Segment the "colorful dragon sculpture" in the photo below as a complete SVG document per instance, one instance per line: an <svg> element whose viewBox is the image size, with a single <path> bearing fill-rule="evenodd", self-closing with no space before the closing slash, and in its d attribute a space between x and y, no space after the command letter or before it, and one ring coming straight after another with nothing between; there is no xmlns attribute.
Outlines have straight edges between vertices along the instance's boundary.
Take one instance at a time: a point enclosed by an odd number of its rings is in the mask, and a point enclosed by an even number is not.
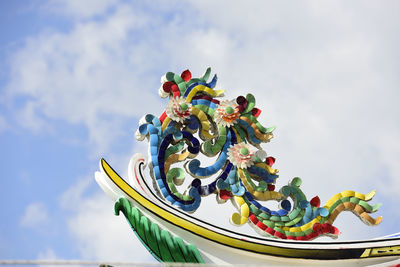
<svg viewBox="0 0 400 267"><path fill-rule="evenodd" d="M233 213L231 221L238 226L248 222L256 228L257 232L270 237L295 240L310 240L323 235L337 237L339 231L333 224L339 213L345 210L352 211L367 225L378 225L382 218L372 218L369 214L375 212L381 204L372 206L367 203L374 196L375 191L365 194L352 191L344 191L333 196L325 205L321 207L319 197L307 198L300 188L302 181L298 176L278 191L275 188L278 170L273 168L275 160L262 149L261 144L269 142L273 136L274 127L266 128L257 120L261 112L256 106L254 95L239 96L234 100L217 100L223 96L224 91L215 89L217 79L216 75L209 81L211 71L209 67L201 78L192 78L190 70L185 70L180 75L170 72L162 77L162 85L159 90L160 97L169 98L166 108L162 115L158 117L150 114L143 117L135 136L139 140L149 139L149 164L156 193L171 205L191 214L200 206L202 198L216 193L219 204L231 199L236 205L239 213ZM196 158L201 154L217 160L209 166L201 167L202 163ZM186 176L191 176L192 180L184 192L180 192L176 187L183 184ZM265 201L279 201L279 210L273 210L266 207Z"/></svg>

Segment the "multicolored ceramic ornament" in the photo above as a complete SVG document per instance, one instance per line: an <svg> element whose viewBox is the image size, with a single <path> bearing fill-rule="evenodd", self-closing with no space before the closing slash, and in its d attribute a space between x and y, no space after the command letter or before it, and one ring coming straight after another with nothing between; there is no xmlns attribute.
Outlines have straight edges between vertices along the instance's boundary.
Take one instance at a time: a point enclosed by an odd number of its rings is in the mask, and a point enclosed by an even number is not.
<svg viewBox="0 0 400 267"><path fill-rule="evenodd" d="M257 107L254 95L239 96L234 100L219 100L225 91L215 89L217 79L216 75L209 82L210 67L202 77L194 79L188 69L179 74L169 72L161 79L160 96L167 99L165 112L158 116L148 114L141 119L135 136L140 141L147 139L149 146L149 157L139 154L132 156L128 171L129 182L124 180L102 159L100 165L101 172L96 172L96 180L105 192L116 201L115 208L116 213L122 211L142 242L157 259L163 262L184 262L230 264L285 264L324 265L332 263L342 266L374 264L400 258L400 239L398 235L378 239L350 242L305 242L321 236L337 237L340 232L333 224L338 215L344 211L350 211L356 215L367 225L378 225L383 218L369 215L378 210L380 204L371 205L367 203L375 196L375 190L365 194L349 190L336 194L323 205L319 197L308 198L301 189L302 180L296 176L286 185L275 191L278 169L271 168L276 159L268 154L261 145L270 141L275 127L265 127L257 120L261 112ZM228 220L237 225L250 224L261 237L245 235L219 227L196 217L195 212L202 203L202 199L216 194L217 203L225 203L230 199L237 210ZM200 154L211 158L214 162L206 166L199 159ZM267 208L267 202L277 202L277 209ZM145 172L145 166L150 170Z"/></svg>

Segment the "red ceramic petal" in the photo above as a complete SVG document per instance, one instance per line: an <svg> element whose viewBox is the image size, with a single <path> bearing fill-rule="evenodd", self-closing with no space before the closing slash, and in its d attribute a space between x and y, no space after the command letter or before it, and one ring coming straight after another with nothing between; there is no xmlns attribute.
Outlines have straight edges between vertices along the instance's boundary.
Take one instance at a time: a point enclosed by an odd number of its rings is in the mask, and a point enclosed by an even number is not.
<svg viewBox="0 0 400 267"><path fill-rule="evenodd" d="M306 235L307 239L305 240L310 240L315 238L319 236L319 233L315 232L311 232L310 234Z"/></svg>
<svg viewBox="0 0 400 267"><path fill-rule="evenodd" d="M267 165L271 167L275 162L275 158L273 157L267 157L265 161Z"/></svg>
<svg viewBox="0 0 400 267"><path fill-rule="evenodd" d="M313 232L314 232L318 233L321 232L323 227L322 227L320 223L315 223L313 226Z"/></svg>
<svg viewBox="0 0 400 267"><path fill-rule="evenodd" d="M171 90L174 91L179 91L179 88L174 82L171 86Z"/></svg>
<svg viewBox="0 0 400 267"><path fill-rule="evenodd" d="M219 193L220 198L224 200L226 200L230 198L230 192L226 190L220 190Z"/></svg>
<svg viewBox="0 0 400 267"><path fill-rule="evenodd" d="M337 228L334 226L332 226L332 228L331 233L337 235L341 234L341 233L338 228Z"/></svg>
<svg viewBox="0 0 400 267"><path fill-rule="evenodd" d="M322 229L322 232L325 233L330 233L332 229L332 225L328 224L329 223L325 223L321 225Z"/></svg>
<svg viewBox="0 0 400 267"><path fill-rule="evenodd" d="M268 184L268 190L270 191L274 191L275 189L275 185L271 184Z"/></svg>
<svg viewBox="0 0 400 267"><path fill-rule="evenodd" d="M270 234L270 235L274 235L275 232L276 231L269 227L264 231L266 232Z"/></svg>
<svg viewBox="0 0 400 267"><path fill-rule="evenodd" d="M255 224L257 224L259 221L255 215L254 214L250 214L249 218L250 220L251 221Z"/></svg>
<svg viewBox="0 0 400 267"><path fill-rule="evenodd" d="M286 235L281 233L277 231L274 233L274 237L275 236L282 239L286 239Z"/></svg>
<svg viewBox="0 0 400 267"><path fill-rule="evenodd" d="M238 103L239 107L239 112L243 112L247 107L247 100L248 99L244 98L244 96L238 96L240 97L236 98L236 103Z"/></svg>
<svg viewBox="0 0 400 267"><path fill-rule="evenodd" d="M258 117L260 115L261 111L261 110L257 108L253 108L252 110L252 114L254 117Z"/></svg>
<svg viewBox="0 0 400 267"><path fill-rule="evenodd" d="M173 93L173 97L175 98L181 95L180 94L179 88L174 82L171 87L171 89Z"/></svg>
<svg viewBox="0 0 400 267"><path fill-rule="evenodd" d="M267 229L268 226L264 224L260 221L258 221L256 225L257 227L264 231L266 229Z"/></svg>
<svg viewBox="0 0 400 267"><path fill-rule="evenodd" d="M245 97L244 96L241 96L237 97L236 101L238 105L245 105L243 104L248 102L247 101Z"/></svg>
<svg viewBox="0 0 400 267"><path fill-rule="evenodd" d="M175 84L172 82L168 81L163 84L163 89L166 93L170 93L172 89L172 86Z"/></svg>
<svg viewBox="0 0 400 267"><path fill-rule="evenodd" d="M241 113L245 110L244 106L240 105L238 106L237 106L239 114L240 113Z"/></svg>
<svg viewBox="0 0 400 267"><path fill-rule="evenodd" d="M192 75L191 77L191 72L188 70L186 70L182 72L181 77L185 82L187 82L191 79Z"/></svg>
<svg viewBox="0 0 400 267"><path fill-rule="evenodd" d="M246 109L247 105L247 101L245 97L244 96L240 96L238 97L237 97L236 101L238 105L239 112L241 113Z"/></svg>
<svg viewBox="0 0 400 267"><path fill-rule="evenodd" d="M164 113L159 117L159 119L161 122L162 123L165 119L167 116L166 111L162 112Z"/></svg>
<svg viewBox="0 0 400 267"><path fill-rule="evenodd" d="M320 205L320 198L317 196L315 196L315 197L311 199L310 204L313 206L318 208Z"/></svg>

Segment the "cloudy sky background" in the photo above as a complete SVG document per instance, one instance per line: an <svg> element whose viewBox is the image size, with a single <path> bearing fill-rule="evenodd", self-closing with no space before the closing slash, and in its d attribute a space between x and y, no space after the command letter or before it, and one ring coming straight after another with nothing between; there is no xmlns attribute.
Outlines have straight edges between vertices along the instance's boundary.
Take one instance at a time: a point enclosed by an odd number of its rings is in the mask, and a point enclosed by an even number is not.
<svg viewBox="0 0 400 267"><path fill-rule="evenodd" d="M146 144L137 142L133 136L140 116L149 113L160 115L167 101L158 97L161 76L167 71L180 72L188 68L198 78L209 65L219 78L217 88L226 89L226 98L232 99L250 92L256 96L257 107L263 110L259 120L266 126L276 125L275 138L263 148L277 159L276 166L280 171L278 189L296 175L303 179L302 189L310 198L318 194L324 203L337 192L350 189L365 193L377 188L377 194L372 203L384 203L377 213L385 218L379 227L367 227L351 213L343 213L335 224L343 233L339 240L371 238L399 232L400 211L398 207L400 183L400 49L400 3L396 1L303 1L291 2L249 1L232 3L228 1L157 1L145 2L112 0L92 1L0 1L0 132L1 188L0 259L62 259L121 260L141 262L155 262L132 233L124 218L113 216L113 204L95 183L93 174L98 168L98 160L104 156L121 175L126 175L129 158L134 152L146 152ZM235 209L228 203L213 209L215 199L206 199L201 214L211 220L228 225L229 216Z"/></svg>

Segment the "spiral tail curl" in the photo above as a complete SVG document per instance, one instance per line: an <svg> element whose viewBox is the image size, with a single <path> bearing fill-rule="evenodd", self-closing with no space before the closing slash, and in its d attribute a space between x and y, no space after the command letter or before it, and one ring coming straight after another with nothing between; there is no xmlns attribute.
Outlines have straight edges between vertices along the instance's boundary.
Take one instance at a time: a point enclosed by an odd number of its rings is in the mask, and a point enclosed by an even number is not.
<svg viewBox="0 0 400 267"><path fill-rule="evenodd" d="M382 217L380 216L376 218L371 217L369 214L377 211L381 204L379 203L372 206L367 203L367 201L371 200L375 194L376 191L374 190L367 194L363 194L353 191L348 190L340 193L331 198L324 207L328 210L330 215L326 223L332 224L340 213L343 211L351 211L357 216L366 224L372 226L378 225L382 221Z"/></svg>

